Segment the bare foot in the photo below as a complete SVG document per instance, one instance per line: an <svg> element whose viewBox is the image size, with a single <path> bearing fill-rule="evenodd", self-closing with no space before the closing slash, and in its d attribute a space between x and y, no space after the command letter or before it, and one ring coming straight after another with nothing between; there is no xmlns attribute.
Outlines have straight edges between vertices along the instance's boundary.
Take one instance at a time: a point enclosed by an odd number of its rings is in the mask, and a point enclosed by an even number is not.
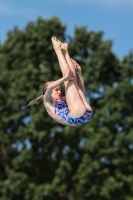
<svg viewBox="0 0 133 200"><path fill-rule="evenodd" d="M57 39L54 35L51 39L53 44L54 49L56 49L60 47L61 47L62 43L61 41L57 40Z"/></svg>

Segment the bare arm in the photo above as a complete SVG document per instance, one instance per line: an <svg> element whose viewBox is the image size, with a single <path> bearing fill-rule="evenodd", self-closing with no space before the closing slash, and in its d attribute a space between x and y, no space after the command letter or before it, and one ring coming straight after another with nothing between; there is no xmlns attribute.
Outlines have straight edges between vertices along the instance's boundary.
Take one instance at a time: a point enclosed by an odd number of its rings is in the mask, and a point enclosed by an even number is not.
<svg viewBox="0 0 133 200"><path fill-rule="evenodd" d="M65 80L65 76L51 83L48 87L46 91L43 99L44 99L44 101L48 102L50 100L52 93L53 89L57 87L58 85L62 84Z"/></svg>
<svg viewBox="0 0 133 200"><path fill-rule="evenodd" d="M48 87L46 91L43 99L45 102L49 102L50 101L53 89L60 85L61 84L65 81L73 80L71 69L68 69L68 70L67 74L63 77L51 83Z"/></svg>

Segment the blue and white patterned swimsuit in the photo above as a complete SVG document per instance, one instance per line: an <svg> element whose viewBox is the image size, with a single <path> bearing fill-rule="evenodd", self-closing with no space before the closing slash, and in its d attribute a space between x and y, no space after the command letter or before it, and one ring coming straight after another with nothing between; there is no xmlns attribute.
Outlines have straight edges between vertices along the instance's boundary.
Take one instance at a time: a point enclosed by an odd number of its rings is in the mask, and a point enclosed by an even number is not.
<svg viewBox="0 0 133 200"><path fill-rule="evenodd" d="M67 102L64 100L57 99L59 100L55 100L55 105L54 103L55 111L54 116L55 120L62 124L67 125L73 126L77 126L82 125L89 121L92 116L92 112L91 110L87 108L86 111L81 117L75 118L70 117L69 113L70 113L69 111Z"/></svg>

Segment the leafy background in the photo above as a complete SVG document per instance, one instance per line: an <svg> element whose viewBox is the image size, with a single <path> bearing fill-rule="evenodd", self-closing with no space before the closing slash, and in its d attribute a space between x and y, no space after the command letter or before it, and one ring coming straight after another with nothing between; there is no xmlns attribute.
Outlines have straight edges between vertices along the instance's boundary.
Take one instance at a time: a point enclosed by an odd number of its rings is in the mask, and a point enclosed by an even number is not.
<svg viewBox="0 0 133 200"><path fill-rule="evenodd" d="M56 17L46 20L40 17L34 22L29 22L24 30L20 30L16 27L8 33L7 39L0 47L0 111L1 115L0 126L0 200L90 200L133 200L133 194L133 123L133 52L131 52L120 61L112 51L112 40L103 40L103 32L88 31L85 26L75 27L73 36L67 35L66 32L67 27ZM86 97L91 105L93 110L93 118L86 124L79 127L74 127L64 126L56 122L48 116L42 102L40 105L29 108L25 107L28 102L41 94L42 85L48 81L60 78L61 74L56 56L51 43L51 38L54 34L61 40L69 43L69 50L71 57L77 60L82 68L86 89Z"/></svg>

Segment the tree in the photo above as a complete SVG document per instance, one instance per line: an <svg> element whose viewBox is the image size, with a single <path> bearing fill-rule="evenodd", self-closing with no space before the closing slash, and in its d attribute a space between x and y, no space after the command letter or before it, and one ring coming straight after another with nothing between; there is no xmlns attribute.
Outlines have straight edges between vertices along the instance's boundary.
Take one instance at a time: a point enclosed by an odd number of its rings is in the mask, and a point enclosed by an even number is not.
<svg viewBox="0 0 133 200"><path fill-rule="evenodd" d="M0 94L1 92L0 105L1 118L0 127L0 145L1 149L0 156L1 160L0 165L0 196L1 200L45 200L57 200L61 199L72 200L84 200L88 199L105 200L131 200L133 193L132 185L133 183L132 166L133 162L132 156L133 148L132 144L133 132L133 108L132 104L133 98L133 58L131 53L120 61L111 50L112 41L104 41L102 37L104 33L98 32L88 31L86 27L75 27L74 37L66 35L66 26L57 18L46 20L38 18L36 22L30 22L24 30L20 30L16 27L8 33L6 41L0 46L0 58L1 62L0 69L1 73L0 78ZM77 60L82 67L86 88L86 95L93 109L93 117L90 122L80 127L70 127L59 124L49 117L43 106L43 104L29 108L25 107L28 102L41 94L41 88L44 83L51 80L55 80L61 76L58 62L51 43L51 36L56 35L60 40L69 42L69 47L70 55Z"/></svg>

